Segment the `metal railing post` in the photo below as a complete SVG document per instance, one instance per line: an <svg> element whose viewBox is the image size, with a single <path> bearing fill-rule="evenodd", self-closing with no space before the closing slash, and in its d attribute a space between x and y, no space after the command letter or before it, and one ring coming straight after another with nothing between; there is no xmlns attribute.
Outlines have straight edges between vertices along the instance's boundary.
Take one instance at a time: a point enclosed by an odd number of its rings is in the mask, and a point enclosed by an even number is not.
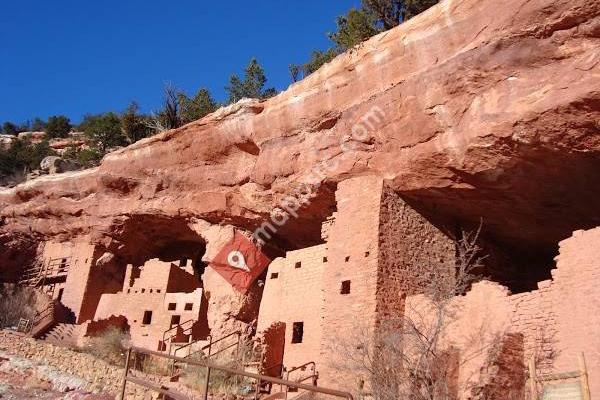
<svg viewBox="0 0 600 400"><path fill-rule="evenodd" d="M209 365L207 363L206 372L206 376L204 388L204 400L208 400L209 386L210 381L211 369ZM210 340L208 346L208 352L207 359L210 358L212 347L212 337L210 337Z"/></svg>
<svg viewBox="0 0 600 400"><path fill-rule="evenodd" d="M124 400L125 399L125 395L127 380L129 366L132 350L130 347L127 352L127 354L125 362L124 376L121 391L121 395L120 400Z"/></svg>

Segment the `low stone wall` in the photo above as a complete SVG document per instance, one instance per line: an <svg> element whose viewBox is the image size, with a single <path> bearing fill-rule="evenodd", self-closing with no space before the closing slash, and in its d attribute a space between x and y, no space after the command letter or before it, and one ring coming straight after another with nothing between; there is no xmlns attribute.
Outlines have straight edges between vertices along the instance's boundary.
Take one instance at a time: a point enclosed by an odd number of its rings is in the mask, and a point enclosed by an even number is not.
<svg viewBox="0 0 600 400"><path fill-rule="evenodd" d="M88 354L78 352L38 340L10 335L0 334L0 348L8 353L35 361L45 365L49 365L61 371L80 377L90 383L84 389L91 392L112 394L117 397L120 392L124 369L111 365ZM143 400L155 399L158 395L136 385L128 384L127 388L126 399Z"/></svg>

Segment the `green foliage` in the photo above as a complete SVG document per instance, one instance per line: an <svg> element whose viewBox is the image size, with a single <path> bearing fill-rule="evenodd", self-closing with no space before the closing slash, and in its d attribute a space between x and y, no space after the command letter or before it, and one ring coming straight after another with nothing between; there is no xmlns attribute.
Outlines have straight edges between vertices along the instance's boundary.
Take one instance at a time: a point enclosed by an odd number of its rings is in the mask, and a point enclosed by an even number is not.
<svg viewBox="0 0 600 400"><path fill-rule="evenodd" d="M16 135L19 131L18 127L15 124L8 121L2 125L2 133L8 135Z"/></svg>
<svg viewBox="0 0 600 400"><path fill-rule="evenodd" d="M378 33L392 28L422 12L436 4L440 0L362 0L362 7L358 9L354 8L350 9L346 15L338 16L336 20L337 28L335 32L327 34L334 46L324 51L314 50L308 62L301 64L291 64L289 68L293 83L311 74L338 55L352 48L365 40Z"/></svg>
<svg viewBox="0 0 600 400"><path fill-rule="evenodd" d="M296 64L291 64L289 68L293 83L311 74L317 70L323 65L332 60L339 54L335 49L331 48L325 51L315 50L311 53L311 58L305 63L300 65Z"/></svg>
<svg viewBox="0 0 600 400"><path fill-rule="evenodd" d="M229 84L226 88L229 94L229 104L234 103L244 98L252 98L263 99L274 96L278 92L273 88L264 89L267 79L262 67L255 58L252 58L245 70L245 75L243 80L236 75L235 74L231 76Z"/></svg>
<svg viewBox="0 0 600 400"><path fill-rule="evenodd" d="M79 149L73 146L67 149L62 155L63 159L72 161L78 164L84 168L90 168L98 165L102 159L103 153L96 149L92 148Z"/></svg>
<svg viewBox="0 0 600 400"><path fill-rule="evenodd" d="M37 117L31 122L30 128L31 130L36 132L39 131L44 131L46 127L46 122L41 119Z"/></svg>
<svg viewBox="0 0 600 400"><path fill-rule="evenodd" d="M49 138L62 138L67 137L72 127L69 118L60 114L59 116L53 116L49 117L48 121L45 127L45 131Z"/></svg>
<svg viewBox="0 0 600 400"><path fill-rule="evenodd" d="M132 102L121 116L121 123L123 132L130 143L134 143L137 141L150 135L151 131L148 125L148 117L145 116L139 113L139 108L136 102Z"/></svg>
<svg viewBox="0 0 600 400"><path fill-rule="evenodd" d="M426 10L440 1L438 0L363 0L363 9L374 16L379 26L384 30L388 30L402 23Z"/></svg>
<svg viewBox="0 0 600 400"><path fill-rule="evenodd" d="M79 126L96 147L104 154L108 148L120 146L125 144L125 139L122 130L121 120L118 115L112 112L96 115L86 115L83 121Z"/></svg>
<svg viewBox="0 0 600 400"><path fill-rule="evenodd" d="M380 31L375 26L375 19L372 14L362 9L357 9L353 8L345 15L337 17L337 31L333 33L329 34L329 38L334 42L337 48L341 52L345 51L353 47L374 35Z"/></svg>
<svg viewBox="0 0 600 400"><path fill-rule="evenodd" d="M0 177L6 178L14 175L20 172L25 172L39 168L40 162L47 156L56 154L49 146L48 141L43 141L31 146L29 142L21 140L15 140L8 149L0 149Z"/></svg>
<svg viewBox="0 0 600 400"><path fill-rule="evenodd" d="M197 120L213 112L218 108L218 104L212 97L208 89L204 88L200 88L193 98L189 98L184 92L179 92L177 96L180 107L181 122L184 124Z"/></svg>

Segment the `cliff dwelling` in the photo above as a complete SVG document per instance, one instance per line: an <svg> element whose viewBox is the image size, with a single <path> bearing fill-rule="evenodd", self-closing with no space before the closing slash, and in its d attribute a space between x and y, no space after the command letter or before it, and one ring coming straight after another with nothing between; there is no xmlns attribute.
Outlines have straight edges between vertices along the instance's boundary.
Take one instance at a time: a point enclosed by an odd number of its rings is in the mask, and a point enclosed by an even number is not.
<svg viewBox="0 0 600 400"><path fill-rule="evenodd" d="M194 102L183 93L165 90L165 104L176 101L174 125L164 129L156 124L167 114L139 116L154 133L113 147L87 147L88 134L71 131L56 139L77 138L79 151L105 149L88 169L34 174L0 190L0 321L0 360L2 371L34 360L36 372L49 365L75 377L80 365L88 392L107 393L114 398L168 398L305 399L317 392L337 398L383 400L563 400L589 400L600 396L600 174L599 1L508 0L500 7L490 0L444 0L397 26L384 29L381 20L369 37L297 80L279 94L264 91L215 104L201 117L184 119ZM121 124L116 133L124 135L126 112L86 118L82 130L99 118ZM12 146L20 137L3 134L1 146ZM31 131L21 136L38 141L45 136ZM247 68L257 71L256 59Z"/></svg>

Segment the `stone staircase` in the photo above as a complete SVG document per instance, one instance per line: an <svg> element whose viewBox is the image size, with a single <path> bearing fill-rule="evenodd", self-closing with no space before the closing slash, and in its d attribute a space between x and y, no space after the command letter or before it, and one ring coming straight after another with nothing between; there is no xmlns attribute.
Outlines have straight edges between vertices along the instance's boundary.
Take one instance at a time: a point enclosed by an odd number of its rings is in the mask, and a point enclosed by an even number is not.
<svg viewBox="0 0 600 400"><path fill-rule="evenodd" d="M45 333L39 339L59 346L68 347L75 346L77 341L74 334L75 328L75 324L63 323L58 323L51 328Z"/></svg>

